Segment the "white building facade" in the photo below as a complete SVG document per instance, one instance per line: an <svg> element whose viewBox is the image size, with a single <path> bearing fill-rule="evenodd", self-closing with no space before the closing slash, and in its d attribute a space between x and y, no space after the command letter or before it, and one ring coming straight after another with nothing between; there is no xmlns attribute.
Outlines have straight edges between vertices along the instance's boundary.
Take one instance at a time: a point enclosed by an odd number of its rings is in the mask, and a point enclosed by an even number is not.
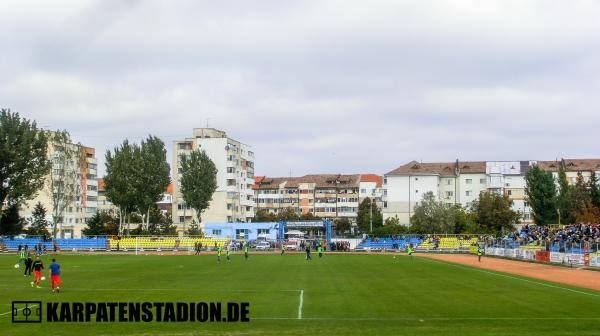
<svg viewBox="0 0 600 336"><path fill-rule="evenodd" d="M211 128L195 128L193 132L193 137L174 142L173 153L172 175L174 179L172 201L173 221L178 226L178 230L183 231L187 225L191 224L196 218L194 210L185 204L180 191L180 180L182 171L179 156L188 154L193 150L203 150L214 163L217 169L217 187L209 207L202 213L200 227L206 222L249 222L254 216L255 206L253 186L254 182L254 154L250 146L228 137L225 132Z"/></svg>
<svg viewBox="0 0 600 336"><path fill-rule="evenodd" d="M391 217L398 217L402 225L409 225L414 208L422 199L423 195L428 192L432 192L437 199L449 206L457 204L469 208L482 192L489 191L507 196L513 202L512 209L522 213L521 224L533 223L532 210L527 201L525 191L526 186L525 175L529 169L535 165L552 173L558 185L558 173L561 166L566 172L567 178L570 184L575 184L578 172L581 172L586 183L589 179L592 171L600 175L600 159L586 159L572 160L564 159L559 161L491 161L465 162L423 163L413 161L399 167L384 175L383 198L383 214L384 220Z"/></svg>

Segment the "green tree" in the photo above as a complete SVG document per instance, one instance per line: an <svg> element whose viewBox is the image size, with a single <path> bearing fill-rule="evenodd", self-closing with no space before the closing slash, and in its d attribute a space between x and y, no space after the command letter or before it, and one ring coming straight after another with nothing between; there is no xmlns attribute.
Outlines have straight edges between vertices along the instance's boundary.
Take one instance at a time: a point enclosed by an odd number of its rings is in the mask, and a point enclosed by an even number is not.
<svg viewBox="0 0 600 336"><path fill-rule="evenodd" d="M86 220L86 228L82 229L82 234L86 236L118 235L118 219L112 216L108 213L103 211L98 211L90 218Z"/></svg>
<svg viewBox="0 0 600 336"><path fill-rule="evenodd" d="M452 215L454 219L454 234L467 233L477 233L477 225L472 214L468 210L457 204L450 208Z"/></svg>
<svg viewBox="0 0 600 336"><path fill-rule="evenodd" d="M577 176L576 183L573 187L571 196L575 217L572 223L575 222L577 217L584 212L590 212L586 210L592 203L592 199L589 187L589 184L584 181L584 178L581 172L578 172Z"/></svg>
<svg viewBox="0 0 600 336"><path fill-rule="evenodd" d="M454 233L454 217L451 208L443 203L436 200L435 196L432 192L428 192L423 195L422 201L414 207L414 213L411 219L411 231L419 233Z"/></svg>
<svg viewBox="0 0 600 336"><path fill-rule="evenodd" d="M376 202L371 199L367 197L359 205L357 215L357 225L362 232L369 232L371 228L371 213L372 215L372 223L373 229L383 226L383 217L381 211Z"/></svg>
<svg viewBox="0 0 600 336"><path fill-rule="evenodd" d="M76 197L81 194L81 166L85 157L83 154L81 146L73 144L67 131L50 131L47 136L50 145L51 167L48 190L52 201L52 215L53 219L52 228L52 234L56 239L59 227L64 221L64 214L67 208L75 206Z"/></svg>
<svg viewBox="0 0 600 336"><path fill-rule="evenodd" d="M139 175L138 171L141 166L138 146L130 144L126 138L119 147L114 148L113 152L107 151L105 156L106 160L106 175L104 179L106 194L107 199L119 208L119 225L118 230L120 235L124 232L124 222L129 223L129 214L135 210L137 199L137 192L135 186L135 182Z"/></svg>
<svg viewBox="0 0 600 336"><path fill-rule="evenodd" d="M32 221L30 226L25 232L30 235L42 236L49 237L50 233L47 228L49 223L46 219L46 210L39 201L35 206L32 213Z"/></svg>
<svg viewBox="0 0 600 336"><path fill-rule="evenodd" d="M533 166L525 175L526 185L525 192L529 203L533 211L533 217L536 224L541 225L551 224L556 222L557 214L557 195L555 183L551 173L543 170L537 166Z"/></svg>
<svg viewBox="0 0 600 336"><path fill-rule="evenodd" d="M299 218L301 220L307 221L314 220L318 220L319 218L315 216L312 212L306 212L308 213L301 214Z"/></svg>
<svg viewBox="0 0 600 336"><path fill-rule="evenodd" d="M0 223L0 235L16 235L22 233L25 222L23 218L20 217L19 212L19 207L16 203L8 206L2 214L2 217Z"/></svg>
<svg viewBox="0 0 600 336"><path fill-rule="evenodd" d="M589 186L591 201L594 206L599 209L600 209L600 188L598 178L595 172L596 171L591 171L591 174L589 182Z"/></svg>
<svg viewBox="0 0 600 336"><path fill-rule="evenodd" d="M351 223L349 219L345 217L341 217L334 220L334 224L337 234L343 234L349 232L350 232L351 227Z"/></svg>
<svg viewBox="0 0 600 336"><path fill-rule="evenodd" d="M480 195L478 200L473 203L472 207L472 211L479 230L485 233L500 233L505 230L512 230L521 217L521 213L511 209L512 201L505 195L500 195L496 193L487 191L481 194Z"/></svg>
<svg viewBox="0 0 600 336"><path fill-rule="evenodd" d="M154 206L149 211L149 221L148 230L149 234L158 235L177 235L176 228L173 224L172 217L169 212L163 213L158 207Z"/></svg>
<svg viewBox="0 0 600 336"><path fill-rule="evenodd" d="M134 149L134 160L140 168L134 173L138 174L134 180L133 187L136 194L136 208L146 221L144 226L147 230L150 220L150 216L149 212L156 206L156 202L162 199L162 196L170 182L170 168L166 158L166 149L163 141L154 136L149 136L146 140L142 141L140 146Z"/></svg>
<svg viewBox="0 0 600 336"><path fill-rule="evenodd" d="M570 185L567 179L566 171L562 166L559 170L558 183L559 187L557 201L557 207L560 214L561 223L567 223L569 224L574 222L576 215L576 207L573 202L573 186Z"/></svg>
<svg viewBox="0 0 600 336"><path fill-rule="evenodd" d="M18 113L13 113L6 109L0 109L0 220L5 202L9 206L19 204L24 200L33 198L38 190L42 188L50 168L50 163L47 157L47 140L45 132L37 127L36 122L20 117Z"/></svg>
<svg viewBox="0 0 600 336"><path fill-rule="evenodd" d="M213 162L204 151L198 150L190 152L189 156L185 155L180 155L180 161L182 170L181 183L181 193L185 202L195 210L198 223L201 223L201 215L204 210L208 208L213 194L217 187L217 183L216 178L217 170Z"/></svg>
<svg viewBox="0 0 600 336"><path fill-rule="evenodd" d="M192 236L201 236L203 235L202 231L199 227L199 225L194 222L189 226L187 231L186 232L187 235Z"/></svg>
<svg viewBox="0 0 600 336"><path fill-rule="evenodd" d="M277 221L277 217L275 214L271 213L264 209L259 209L261 210L256 211L255 216L254 214L253 222L275 222Z"/></svg>
<svg viewBox="0 0 600 336"><path fill-rule="evenodd" d="M389 217L385 220L384 225L385 226L399 226L400 224L399 218L396 216L392 217Z"/></svg>
<svg viewBox="0 0 600 336"><path fill-rule="evenodd" d="M294 210L290 208L286 208L284 211L280 211L277 215L277 221L283 220L288 221L292 221L299 220L299 216L298 215Z"/></svg>

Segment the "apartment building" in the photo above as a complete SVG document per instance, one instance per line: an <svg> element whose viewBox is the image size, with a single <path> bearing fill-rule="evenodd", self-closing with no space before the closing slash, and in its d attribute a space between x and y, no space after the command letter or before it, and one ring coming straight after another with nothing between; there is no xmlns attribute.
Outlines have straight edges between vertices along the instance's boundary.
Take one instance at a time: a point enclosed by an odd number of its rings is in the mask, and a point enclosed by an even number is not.
<svg viewBox="0 0 600 336"><path fill-rule="evenodd" d="M86 219L92 217L97 211L98 186L97 175L97 164L94 148L71 143L67 144L68 152L72 153L71 157L65 159L63 170L62 165L62 159L66 150L56 147L50 142L48 146L48 156L52 164L52 168L47 176L43 187L34 198L21 205L20 214L26 221L31 222L33 209L39 201L46 210L48 223L53 223L54 204L53 199L52 180L55 184L62 183L70 190L74 191L73 198L65 203L61 202L56 203L60 208L64 208L58 219L57 226L57 235L64 238L81 237L81 230L86 227ZM52 234L52 225L47 228Z"/></svg>
<svg viewBox="0 0 600 336"><path fill-rule="evenodd" d="M214 163L218 171L217 176L217 189L213 196L209 208L203 212L201 226L208 222L249 222L254 216L255 206L253 186L254 182L254 154L250 146L241 142L228 137L224 131L211 128L195 128L193 132L193 136L184 140L174 141L173 147L172 176L174 181L172 198L173 220L180 231L184 230L185 225L189 225L196 218L194 210L185 203L180 192L180 180L182 172L180 161L180 155L187 155L194 150L204 150Z"/></svg>
<svg viewBox="0 0 600 336"><path fill-rule="evenodd" d="M462 162L458 160L454 162L430 163L424 163L412 161L393 170L384 175L383 198L383 213L384 219L397 216L402 224L407 225L416 205L421 201L424 194L431 191L439 200L450 206L457 204L468 207L479 197L480 192L491 191L508 196L513 202L513 209L523 214L522 223L533 223L532 216L532 211L526 199L525 190L526 185L525 175L532 166L537 165L543 169L552 172L554 177L558 181L558 171L562 167L566 170L566 174L570 183L575 184L578 172L582 172L584 179L588 180L593 170L600 174L600 160L595 159L569 160L564 159L559 161L488 161Z"/></svg>
<svg viewBox="0 0 600 336"><path fill-rule="evenodd" d="M257 177L254 187L257 211L263 209L271 213L276 214L286 211L290 209L299 215L311 214L317 217L334 219L345 217L354 222L357 215L359 200L360 175L322 174L316 174L299 177Z"/></svg>
<svg viewBox="0 0 600 336"><path fill-rule="evenodd" d="M379 175L373 174L363 174L360 176L359 191L359 203L368 198L373 199L381 207L382 203L383 189L383 177Z"/></svg>

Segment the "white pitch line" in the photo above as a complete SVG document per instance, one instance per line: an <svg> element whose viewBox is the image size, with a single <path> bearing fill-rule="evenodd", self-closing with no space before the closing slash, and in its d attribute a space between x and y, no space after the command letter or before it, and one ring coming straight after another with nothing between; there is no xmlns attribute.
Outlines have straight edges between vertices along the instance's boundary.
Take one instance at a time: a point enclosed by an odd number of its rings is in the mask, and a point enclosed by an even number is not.
<svg viewBox="0 0 600 336"><path fill-rule="evenodd" d="M304 291L302 288L300 291L300 296L298 310L298 315L297 319L301 320L302 318L303 299L303 295Z"/></svg>
<svg viewBox="0 0 600 336"><path fill-rule="evenodd" d="M542 321L551 320L572 320L576 321L581 320L600 320L600 317L425 317L419 318L415 317L409 318L397 318L363 317L304 317L303 320L323 320L346 321L418 321L422 322L427 321L438 321L483 320L497 320L501 321L520 320L538 320ZM298 320L298 318L286 317L253 317L252 320Z"/></svg>
<svg viewBox="0 0 600 336"><path fill-rule="evenodd" d="M5 313L1 313L0 316L6 315L12 313L12 309L11 311ZM33 308L38 306L36 305L32 305L34 306L30 306L27 308ZM19 311L25 309L25 307L23 308L16 310Z"/></svg>
<svg viewBox="0 0 600 336"><path fill-rule="evenodd" d="M469 269L480 272L489 274L508 278L512 279L544 286L557 289L561 289L566 291L570 291L575 293L587 295L596 297L600 297L600 295L581 291L573 289L549 284L518 277L513 276L505 274L493 272L482 269L475 267L467 266L450 262L439 260L427 258L420 258L427 260L445 264L456 267Z"/></svg>

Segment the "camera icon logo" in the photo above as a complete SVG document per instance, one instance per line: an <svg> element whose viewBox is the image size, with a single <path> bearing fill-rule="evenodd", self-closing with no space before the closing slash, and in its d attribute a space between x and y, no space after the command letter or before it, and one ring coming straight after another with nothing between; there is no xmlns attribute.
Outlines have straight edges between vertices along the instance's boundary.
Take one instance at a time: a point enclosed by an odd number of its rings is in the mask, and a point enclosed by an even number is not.
<svg viewBox="0 0 600 336"><path fill-rule="evenodd" d="M12 323L42 323L42 305L41 301L12 301Z"/></svg>

